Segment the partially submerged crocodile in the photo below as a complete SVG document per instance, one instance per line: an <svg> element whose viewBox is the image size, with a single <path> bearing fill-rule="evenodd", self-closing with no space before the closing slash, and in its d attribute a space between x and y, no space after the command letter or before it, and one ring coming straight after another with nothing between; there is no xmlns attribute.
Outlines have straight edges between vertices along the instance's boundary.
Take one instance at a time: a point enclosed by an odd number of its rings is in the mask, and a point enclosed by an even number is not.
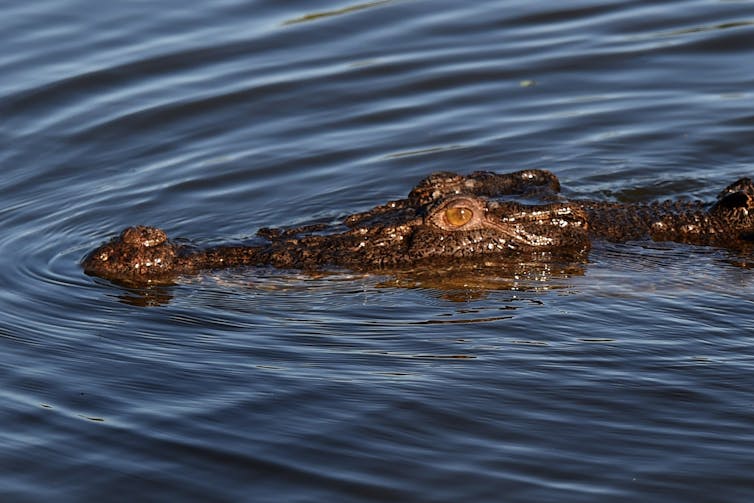
<svg viewBox="0 0 754 503"><path fill-rule="evenodd" d="M507 174L476 172L466 176L443 172L430 175L413 188L407 197L349 216L339 225L310 225L288 229L262 229L257 232L259 243L199 248L169 239L162 229L144 226L128 227L117 236L88 254L82 262L85 273L129 284L170 281L173 277L212 269L268 265L280 268L311 269L334 267L372 271L460 261L476 261L534 253L568 257L584 257L595 237L617 242L645 239L722 247L737 248L754 238L754 182L745 177L725 188L712 204L696 201L670 201L646 204L630 204L581 200L565 201L559 200L560 183L555 175L545 170L526 170ZM537 199L539 204L524 204L521 200Z"/></svg>

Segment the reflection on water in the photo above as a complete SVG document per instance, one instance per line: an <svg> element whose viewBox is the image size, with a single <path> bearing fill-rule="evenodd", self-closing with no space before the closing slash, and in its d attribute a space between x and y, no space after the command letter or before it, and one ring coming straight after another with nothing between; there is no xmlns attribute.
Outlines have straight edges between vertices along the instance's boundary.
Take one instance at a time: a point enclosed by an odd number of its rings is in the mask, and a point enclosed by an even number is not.
<svg viewBox="0 0 754 503"><path fill-rule="evenodd" d="M194 284L210 281L220 281L230 288L242 286L247 289L267 289L271 286L265 277L271 274L278 276L280 282L289 282L287 287L300 288L304 292L313 280L326 285L328 281L347 280L360 276L376 288L398 288L421 289L448 301L461 303L483 299L493 291L526 292L546 292L570 288L569 278L583 275L586 266L584 262L564 262L560 259L540 257L538 261L523 261L518 258L488 260L482 263L432 264L410 269L394 270L387 269L370 274L339 273L335 271L302 272L293 274L289 271L272 271L268 268L249 267L214 273L210 271L199 274L198 278L187 283ZM96 283L107 290L115 291L118 299L125 304L144 307L167 305L173 297L176 286L186 282L179 276L166 284L154 283L146 285L137 285L96 279ZM256 276L262 271L262 277Z"/></svg>
<svg viewBox="0 0 754 503"><path fill-rule="evenodd" d="M141 307L149 307L167 305L173 297L170 286L166 285L130 286L123 285L118 290L117 298L125 304Z"/></svg>
<svg viewBox="0 0 754 503"><path fill-rule="evenodd" d="M586 266L586 262L565 262L557 258L542 256L535 261L516 257L508 259L489 260L475 264L445 264L444 268L439 265L427 268L396 272L393 277L379 284L386 287L419 288L440 292L442 298L452 301L467 302L471 300L482 299L491 292L498 291L527 292L545 292L570 288L569 278L583 275Z"/></svg>

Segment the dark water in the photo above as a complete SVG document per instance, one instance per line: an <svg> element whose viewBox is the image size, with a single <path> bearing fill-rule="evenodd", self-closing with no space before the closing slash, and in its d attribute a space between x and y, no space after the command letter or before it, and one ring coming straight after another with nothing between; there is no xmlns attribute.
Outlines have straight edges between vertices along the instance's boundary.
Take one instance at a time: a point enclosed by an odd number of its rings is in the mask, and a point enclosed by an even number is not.
<svg viewBox="0 0 754 503"><path fill-rule="evenodd" d="M85 253L129 224L148 223L203 243L248 238L260 227L339 217L405 195L412 184L433 170L551 169L559 175L568 195L630 201L681 197L708 198L737 177L754 173L754 2L697 0L671 2L381 1L362 3L310 1L104 2L88 0L9 1L0 18L0 353L0 501L598 501L751 501L754 496L754 272L744 267L752 258L718 250L662 244L596 244L588 264L568 270L540 268L515 275L436 284L432 281L342 272L318 276L271 270L225 271L182 280L170 289L134 292L82 275L78 262Z"/></svg>

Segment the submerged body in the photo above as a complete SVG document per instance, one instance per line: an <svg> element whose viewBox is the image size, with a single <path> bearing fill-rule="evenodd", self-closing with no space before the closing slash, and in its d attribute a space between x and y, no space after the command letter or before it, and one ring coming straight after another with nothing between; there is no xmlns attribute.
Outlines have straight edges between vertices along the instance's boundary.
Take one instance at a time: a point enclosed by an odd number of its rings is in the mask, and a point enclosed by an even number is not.
<svg viewBox="0 0 754 503"><path fill-rule="evenodd" d="M422 180L407 197L346 218L340 226L312 225L290 229L260 229L258 245L219 246L201 249L171 241L162 229L142 226L130 227L89 254L82 263L86 273L117 281L139 283L168 280L175 276L219 268L269 265L281 268L311 269L336 266L359 270L377 270L453 261L477 261L539 251L569 257L583 256L589 249L591 239L599 238L614 241L646 239L725 247L736 247L750 240L754 234L754 184L745 177L724 189L713 204L686 201L645 204L627 204L591 201L559 201L559 180L549 171L528 170L505 174L478 172L465 176L448 173L436 173ZM550 201L532 205L505 199L505 195Z"/></svg>

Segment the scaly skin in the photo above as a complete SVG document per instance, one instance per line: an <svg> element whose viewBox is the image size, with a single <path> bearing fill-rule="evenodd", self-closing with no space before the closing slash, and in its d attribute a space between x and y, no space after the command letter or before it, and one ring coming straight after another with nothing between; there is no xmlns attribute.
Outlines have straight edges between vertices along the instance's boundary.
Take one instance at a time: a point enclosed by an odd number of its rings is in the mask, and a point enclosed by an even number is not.
<svg viewBox="0 0 754 503"><path fill-rule="evenodd" d="M698 245L739 248L754 239L754 185L749 178L742 178L724 189L718 196L716 202L712 205L697 201L669 201L647 204L626 204L586 201L578 201L579 206L586 212L592 236L615 242L622 242L650 238L655 241L670 241Z"/></svg>
<svg viewBox="0 0 754 503"><path fill-rule="evenodd" d="M171 241L161 229L141 226L130 227L89 254L82 263L86 273L115 281L137 284L169 280L177 275L192 274L211 269L268 265L280 268L310 269L336 267L370 271L408 267L425 264L429 267L453 261L475 261L542 252L567 257L583 257L589 248L591 239L599 238L614 241L647 239L736 248L754 235L754 186L749 179L742 179L726 188L713 205L696 202L670 202L647 204L627 204L587 201L552 202L534 205L496 199L507 194L555 201L560 187L557 177L548 171L528 170L507 174L478 172L465 176L442 172L431 175L419 183L407 197L346 218L341 226L310 225L291 229L262 229L257 233L264 243L250 246L221 246L199 249Z"/></svg>

